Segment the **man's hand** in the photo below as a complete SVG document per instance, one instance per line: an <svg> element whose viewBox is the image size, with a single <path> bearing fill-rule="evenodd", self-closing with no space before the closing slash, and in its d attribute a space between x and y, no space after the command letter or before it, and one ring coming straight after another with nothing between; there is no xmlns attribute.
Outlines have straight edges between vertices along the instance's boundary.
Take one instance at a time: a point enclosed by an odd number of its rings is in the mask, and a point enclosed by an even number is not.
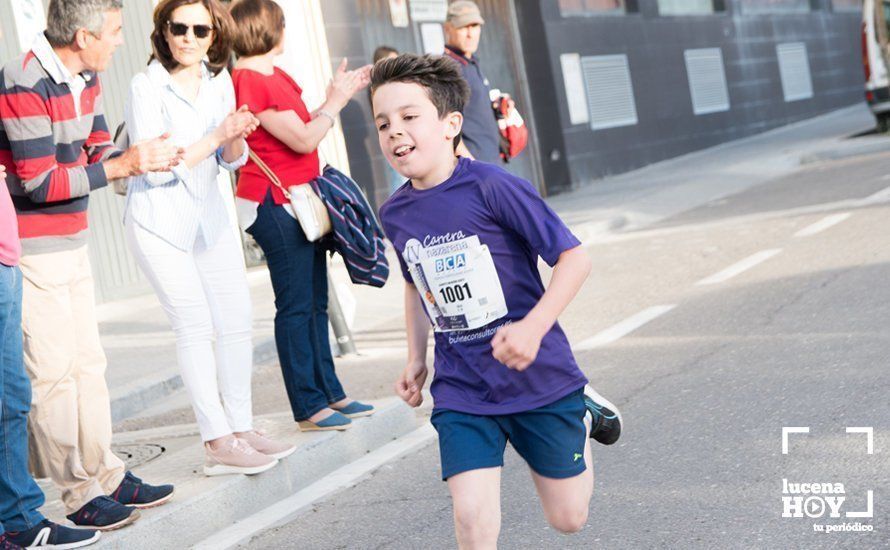
<svg viewBox="0 0 890 550"><path fill-rule="evenodd" d="M530 366L537 356L541 342L549 327L543 327L527 319L512 324L503 326L499 328L492 340L492 354L494 358L509 368L519 371L523 371Z"/></svg>
<svg viewBox="0 0 890 550"><path fill-rule="evenodd" d="M421 405L423 401L422 391L428 372L426 365L422 363L411 363L405 369L395 384L395 391L406 403L413 407L417 407Z"/></svg>
<svg viewBox="0 0 890 550"><path fill-rule="evenodd" d="M5 165L1 164L0 165L0 184L1 184L5 183L6 177L6 169Z"/></svg>
<svg viewBox="0 0 890 550"><path fill-rule="evenodd" d="M170 134L166 133L158 137L142 141L133 145L121 155L104 163L105 172L108 179L115 179L124 177L140 175L149 172L159 172L168 171L180 161L184 154L184 150L167 142Z"/></svg>

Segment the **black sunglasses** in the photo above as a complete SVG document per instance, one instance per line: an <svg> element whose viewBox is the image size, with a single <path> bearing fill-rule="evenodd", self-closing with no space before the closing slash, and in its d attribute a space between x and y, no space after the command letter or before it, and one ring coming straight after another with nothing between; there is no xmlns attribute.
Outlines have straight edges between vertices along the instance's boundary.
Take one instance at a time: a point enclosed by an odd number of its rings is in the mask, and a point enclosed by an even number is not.
<svg viewBox="0 0 890 550"><path fill-rule="evenodd" d="M169 21L168 20L167 24L170 31L173 36L185 36L188 32L189 28L192 28L196 38L201 39L207 38L214 29L212 26L198 24L196 25L191 25Z"/></svg>

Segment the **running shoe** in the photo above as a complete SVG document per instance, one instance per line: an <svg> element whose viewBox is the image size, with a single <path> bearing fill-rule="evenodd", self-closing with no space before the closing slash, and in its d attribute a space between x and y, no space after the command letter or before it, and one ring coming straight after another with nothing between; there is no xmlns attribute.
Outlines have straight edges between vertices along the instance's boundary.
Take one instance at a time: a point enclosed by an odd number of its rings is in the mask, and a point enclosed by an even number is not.
<svg viewBox="0 0 890 550"><path fill-rule="evenodd" d="M119 503L124 505L142 509L159 506L167 502L172 498L174 491L174 485L167 485L153 486L144 482L129 471L127 471L124 478L118 487L110 496L114 500Z"/></svg>
<svg viewBox="0 0 890 550"><path fill-rule="evenodd" d="M27 531L13 532L7 532L0 540L0 550L9 550L21 548L72 549L88 546L98 541L102 533L98 530L78 529L63 526L45 519ZM12 544L6 547L2 542L4 536L7 540L6 544Z"/></svg>
<svg viewBox="0 0 890 550"><path fill-rule="evenodd" d="M236 436L246 442L257 451L272 458L281 459L285 458L293 453L296 449L296 445L280 442L267 437L266 432L262 430L251 430L249 431L240 433Z"/></svg>
<svg viewBox="0 0 890 550"><path fill-rule="evenodd" d="M260 453L244 440L230 435L216 450L209 443L205 443L205 462L203 470L206 476L234 474L254 475L268 470L277 464L278 460L270 456Z"/></svg>
<svg viewBox="0 0 890 550"><path fill-rule="evenodd" d="M591 429L589 437L604 445L612 445L619 439L622 428L622 415L616 406L596 392L590 385L585 385L583 395L586 408L591 417Z"/></svg>
<svg viewBox="0 0 890 550"><path fill-rule="evenodd" d="M103 530L114 530L130 524L140 517L140 512L136 509L124 505L104 495L93 499L77 511L66 516L74 524L81 527Z"/></svg>

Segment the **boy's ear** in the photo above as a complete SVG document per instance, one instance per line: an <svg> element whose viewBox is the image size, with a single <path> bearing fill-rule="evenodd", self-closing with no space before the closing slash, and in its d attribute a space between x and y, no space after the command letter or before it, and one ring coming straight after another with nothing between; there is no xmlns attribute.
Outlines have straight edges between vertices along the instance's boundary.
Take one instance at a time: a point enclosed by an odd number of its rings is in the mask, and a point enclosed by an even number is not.
<svg viewBox="0 0 890 550"><path fill-rule="evenodd" d="M455 139L461 132L463 121L463 114L457 111L446 114L447 123L446 134L446 139L451 140Z"/></svg>

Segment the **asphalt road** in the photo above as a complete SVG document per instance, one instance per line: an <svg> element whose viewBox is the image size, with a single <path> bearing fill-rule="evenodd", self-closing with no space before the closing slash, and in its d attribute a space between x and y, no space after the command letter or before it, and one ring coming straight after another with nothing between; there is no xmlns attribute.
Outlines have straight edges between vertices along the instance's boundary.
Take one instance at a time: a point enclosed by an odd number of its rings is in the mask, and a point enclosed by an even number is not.
<svg viewBox="0 0 890 550"><path fill-rule="evenodd" d="M890 548L890 369L890 284L890 203L850 204L890 186L887 154L812 165L791 176L680 215L643 231L616 236L588 246L595 265L593 276L561 320L573 343L580 343L653 306L674 307L613 342L577 353L578 360L594 385L622 408L627 426L617 446L594 448L596 485L588 526L577 535L560 535L546 525L525 464L509 449L502 485L503 526L499 543L504 548ZM319 503L287 525L258 534L246 547L318 549L417 548L455 548L448 488L439 479L438 451L435 443L407 457L387 464L359 485ZM839 517L783 517L783 497L844 497ZM791 483L829 483L844 494L783 494L783 479ZM364 369L354 376L385 389L392 367L375 376ZM787 455L782 452L782 427L809 427L809 433L789 435ZM873 427L873 455L867 452L867 433L846 433L846 427ZM816 532L845 524L869 526L874 531ZM729 277L723 270L750 257L749 268ZM867 491L872 491L873 517L845 517L867 509ZM712 285L696 283L723 272ZM814 500L806 511L816 516L819 503Z"/></svg>

